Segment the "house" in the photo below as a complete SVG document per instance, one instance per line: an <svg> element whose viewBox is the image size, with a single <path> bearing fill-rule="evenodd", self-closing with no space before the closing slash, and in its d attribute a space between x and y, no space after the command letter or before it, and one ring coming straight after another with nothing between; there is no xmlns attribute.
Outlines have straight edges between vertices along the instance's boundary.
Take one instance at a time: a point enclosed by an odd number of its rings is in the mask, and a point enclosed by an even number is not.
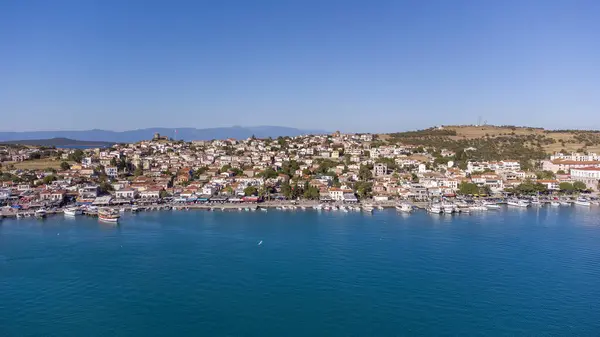
<svg viewBox="0 0 600 337"><path fill-rule="evenodd" d="M60 190L55 191L49 190L47 190L40 193L40 199L43 200L55 202L61 202L65 199L66 193L66 191Z"/></svg>
<svg viewBox="0 0 600 337"><path fill-rule="evenodd" d="M108 177L115 178L118 176L118 168L115 166L106 166L105 169L105 173Z"/></svg>
<svg viewBox="0 0 600 337"><path fill-rule="evenodd" d="M375 177L387 175L387 165L380 163L376 164L375 163L373 170L373 176L375 176Z"/></svg>
<svg viewBox="0 0 600 337"><path fill-rule="evenodd" d="M329 189L329 196L330 196L332 200L341 201L345 200L344 198L346 193L347 194L353 194L353 191L350 189L345 189L333 187Z"/></svg>
<svg viewBox="0 0 600 337"><path fill-rule="evenodd" d="M142 192L140 192L140 198L145 199L156 199L160 198L160 194L161 190L159 189L149 189Z"/></svg>
<svg viewBox="0 0 600 337"><path fill-rule="evenodd" d="M134 199L135 197L135 189L125 188L117 191L115 191L115 195L116 199Z"/></svg>
<svg viewBox="0 0 600 337"><path fill-rule="evenodd" d="M544 184L542 185L546 186L547 190L552 191L559 190L559 181L557 180L537 180L537 183Z"/></svg>

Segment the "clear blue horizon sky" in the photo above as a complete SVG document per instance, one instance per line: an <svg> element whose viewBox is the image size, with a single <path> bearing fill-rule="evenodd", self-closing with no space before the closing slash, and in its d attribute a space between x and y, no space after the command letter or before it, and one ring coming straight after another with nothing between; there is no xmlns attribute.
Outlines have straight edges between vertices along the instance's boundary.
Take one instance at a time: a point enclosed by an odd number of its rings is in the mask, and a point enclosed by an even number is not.
<svg viewBox="0 0 600 337"><path fill-rule="evenodd" d="M600 1L541 0L453 1L255 0L188 1L96 0L7 0L0 3L0 131L101 129L122 130L150 127L213 127L237 125L274 125L353 132L388 132L446 124L475 124L480 117L492 124L530 125L551 128L600 128Z"/></svg>

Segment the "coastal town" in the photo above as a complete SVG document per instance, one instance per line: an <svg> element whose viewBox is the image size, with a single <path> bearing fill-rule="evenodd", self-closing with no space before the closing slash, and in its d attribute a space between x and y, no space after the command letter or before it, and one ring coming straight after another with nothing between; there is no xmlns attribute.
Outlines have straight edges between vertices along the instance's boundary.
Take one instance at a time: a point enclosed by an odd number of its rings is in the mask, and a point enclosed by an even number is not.
<svg viewBox="0 0 600 337"><path fill-rule="evenodd" d="M33 214L39 210L45 211L77 207L81 209L100 207L129 210L165 207L196 207L205 209L287 207L341 208L351 210L371 209L375 207L410 207L457 199L480 200L509 203L511 198L533 202L578 202L584 205L598 205L597 194L600 178L600 156L595 153L556 152L544 158L526 161L506 157L496 161L465 159L465 153L477 150L473 148L456 149L391 142L376 134L345 134L336 132L331 134L259 139L252 137L241 140L231 139L183 142L156 133L152 139L128 144L116 144L106 148L70 149L36 146L0 145L0 204L3 217ZM50 163L48 167L25 166L25 163ZM474 210L483 205L470 206Z"/></svg>

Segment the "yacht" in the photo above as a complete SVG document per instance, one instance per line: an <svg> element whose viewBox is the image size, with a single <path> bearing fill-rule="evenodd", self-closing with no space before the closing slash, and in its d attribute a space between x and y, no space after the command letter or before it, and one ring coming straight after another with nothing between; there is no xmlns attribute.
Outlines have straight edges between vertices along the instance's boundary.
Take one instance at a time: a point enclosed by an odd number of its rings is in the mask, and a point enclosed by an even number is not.
<svg viewBox="0 0 600 337"><path fill-rule="evenodd" d="M591 206L591 203L587 198L581 197L577 199L574 202L575 205L584 206Z"/></svg>
<svg viewBox="0 0 600 337"><path fill-rule="evenodd" d="M501 208L500 204L488 202L484 202L483 206L484 205L488 210L497 210Z"/></svg>
<svg viewBox="0 0 600 337"><path fill-rule="evenodd" d="M442 209L439 204L431 204L427 209L428 212L431 213L438 214L442 213Z"/></svg>
<svg viewBox="0 0 600 337"><path fill-rule="evenodd" d="M396 210L400 212L408 213L412 212L413 209L411 204L407 203L402 203L402 204L395 206Z"/></svg>
<svg viewBox="0 0 600 337"><path fill-rule="evenodd" d="M540 202L539 198L533 198L531 201L531 205L534 206L542 206L544 205Z"/></svg>
<svg viewBox="0 0 600 337"><path fill-rule="evenodd" d="M34 216L37 218L42 218L46 217L47 213L46 210L42 209L40 209L35 211Z"/></svg>
<svg viewBox="0 0 600 337"><path fill-rule="evenodd" d="M489 209L484 205L474 205L469 207L469 210L478 211L486 211Z"/></svg>
<svg viewBox="0 0 600 337"><path fill-rule="evenodd" d="M570 202L565 200L562 200L559 202L561 206L571 206L571 203Z"/></svg>
<svg viewBox="0 0 600 337"><path fill-rule="evenodd" d="M76 207L69 207L64 210L64 216L72 217L80 215L84 214L82 213L84 212L80 209Z"/></svg>
<svg viewBox="0 0 600 337"><path fill-rule="evenodd" d="M507 200L507 206L523 207L525 208L530 206L530 205L529 201L522 199L511 199Z"/></svg>
<svg viewBox="0 0 600 337"><path fill-rule="evenodd" d="M369 213L373 211L374 208L373 207L369 205L365 205L364 207L363 205L363 211L368 212L369 212Z"/></svg>
<svg viewBox="0 0 600 337"><path fill-rule="evenodd" d="M442 205L443 213L446 214L451 214L455 212L456 210L456 208L454 204L444 204Z"/></svg>
<svg viewBox="0 0 600 337"><path fill-rule="evenodd" d="M550 205L554 207L559 207L561 205L560 202L554 200L550 202Z"/></svg>

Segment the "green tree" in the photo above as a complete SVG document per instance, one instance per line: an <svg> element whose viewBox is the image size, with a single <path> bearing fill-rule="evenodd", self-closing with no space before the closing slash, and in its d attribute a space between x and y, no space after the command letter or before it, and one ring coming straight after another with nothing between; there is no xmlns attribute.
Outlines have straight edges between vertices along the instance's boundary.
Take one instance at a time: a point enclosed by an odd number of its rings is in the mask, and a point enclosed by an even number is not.
<svg viewBox="0 0 600 337"><path fill-rule="evenodd" d="M141 166L142 165L138 165L135 170L134 172L134 176L139 176L143 175L143 170Z"/></svg>
<svg viewBox="0 0 600 337"><path fill-rule="evenodd" d="M559 188L561 192L566 193L572 193L574 190L574 185L568 182L562 182L559 184Z"/></svg>
<svg viewBox="0 0 600 337"><path fill-rule="evenodd" d="M60 164L61 169L65 171L70 169L71 165L68 163L64 161Z"/></svg>
<svg viewBox="0 0 600 337"><path fill-rule="evenodd" d="M458 193L462 195L472 195L479 194L479 188L476 184L467 182L463 182L459 184L458 189Z"/></svg>
<svg viewBox="0 0 600 337"><path fill-rule="evenodd" d="M57 178L55 175L48 175L43 178L43 183L46 184L50 184L54 181L58 179Z"/></svg>
<svg viewBox="0 0 600 337"><path fill-rule="evenodd" d="M244 189L244 194L247 196L256 196L258 193L258 191L256 187L254 186L249 186Z"/></svg>
<svg viewBox="0 0 600 337"><path fill-rule="evenodd" d="M354 184L354 189L357 195L361 198L367 198L371 196L373 183L364 181L359 181Z"/></svg>
<svg viewBox="0 0 600 337"><path fill-rule="evenodd" d="M537 173L536 172L537 179L543 179L541 180L550 179L555 179L555 174L551 171L542 171Z"/></svg>
<svg viewBox="0 0 600 337"><path fill-rule="evenodd" d="M579 192L587 190L587 188L586 184L580 181L575 181L573 184L573 189Z"/></svg>
<svg viewBox="0 0 600 337"><path fill-rule="evenodd" d="M208 167L204 166L199 168L194 172L193 177L195 179L199 179L199 177L205 173L208 169Z"/></svg>
<svg viewBox="0 0 600 337"><path fill-rule="evenodd" d="M368 166L362 164L359 170L359 174L358 175L360 180L365 181L372 179L372 173Z"/></svg>
<svg viewBox="0 0 600 337"><path fill-rule="evenodd" d="M69 160L79 163L81 162L84 157L84 152L80 149L78 149L69 155Z"/></svg>
<svg viewBox="0 0 600 337"><path fill-rule="evenodd" d="M104 181L99 184L99 189L100 193L107 193L111 191L114 191L114 187L108 181Z"/></svg>
<svg viewBox="0 0 600 337"><path fill-rule="evenodd" d="M262 172L258 174L260 176L264 178L265 179L269 179L276 178L278 177L278 173L273 168L269 167Z"/></svg>
<svg viewBox="0 0 600 337"><path fill-rule="evenodd" d="M561 175L562 175L566 174L564 170L558 170L556 174Z"/></svg>
<svg viewBox="0 0 600 337"><path fill-rule="evenodd" d="M291 199L293 196L292 186L287 182L285 182L280 185L281 192L287 199Z"/></svg>
<svg viewBox="0 0 600 337"><path fill-rule="evenodd" d="M165 190L161 190L159 193L159 197L161 198L165 198L169 196L169 193Z"/></svg>

